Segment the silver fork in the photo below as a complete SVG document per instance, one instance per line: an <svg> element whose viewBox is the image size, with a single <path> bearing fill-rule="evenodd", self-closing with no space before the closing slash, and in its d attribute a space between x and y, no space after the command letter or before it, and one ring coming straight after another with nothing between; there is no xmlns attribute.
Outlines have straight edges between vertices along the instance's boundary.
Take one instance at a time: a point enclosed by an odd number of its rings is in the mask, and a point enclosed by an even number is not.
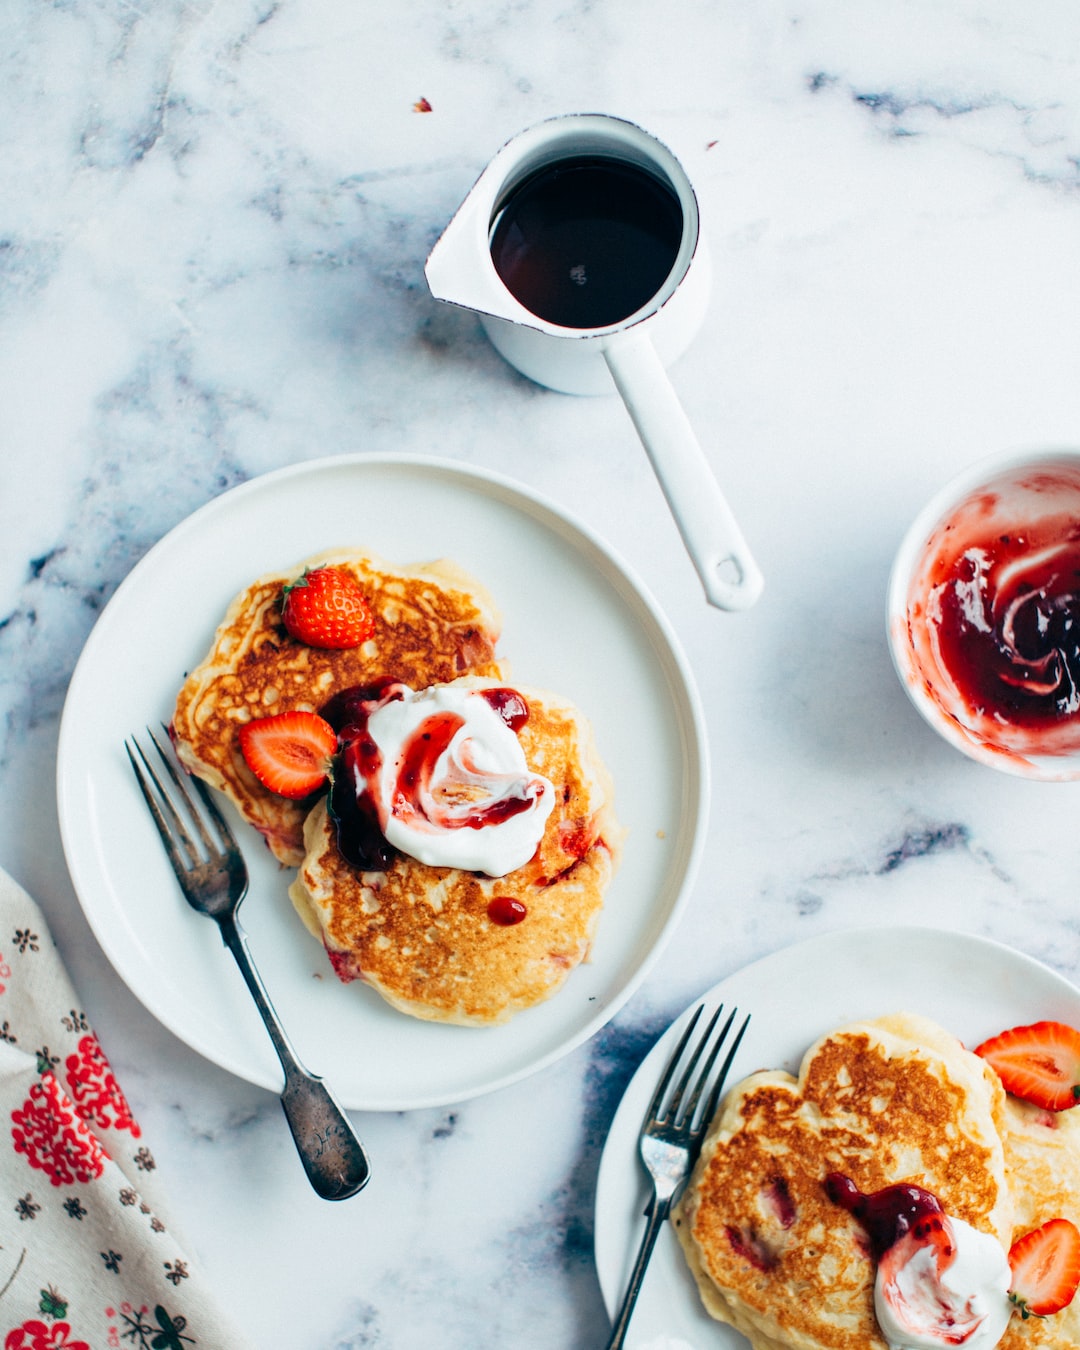
<svg viewBox="0 0 1080 1350"><path fill-rule="evenodd" d="M697 1160L708 1126L714 1116L728 1071L751 1018L747 1015L742 1022L702 1105L702 1098L719 1054L736 1019L737 1009L733 1009L713 1040L723 1005L717 1008L693 1048L668 1101L664 1099L704 1010L704 1005L697 1006L668 1063L648 1107L639 1140L639 1154L651 1181L652 1191L645 1210L647 1225L624 1298L616 1317L607 1350L621 1350L628 1327L657 1238ZM701 1066L696 1082L691 1083L700 1062Z"/></svg>
<svg viewBox="0 0 1080 1350"><path fill-rule="evenodd" d="M327 1085L300 1062L282 1026L251 957L237 914L248 887L248 872L236 840L205 784L176 766L154 734L147 729L172 786L166 786L133 736L124 746L184 896L192 908L217 922L224 942L236 960L272 1040L285 1075L282 1106L308 1178L322 1199L341 1200L356 1194L368 1182L370 1167L365 1149ZM203 806L203 812L185 786L185 778L193 786ZM194 840L177 805L186 813L198 841ZM218 834L214 838L207 817Z"/></svg>

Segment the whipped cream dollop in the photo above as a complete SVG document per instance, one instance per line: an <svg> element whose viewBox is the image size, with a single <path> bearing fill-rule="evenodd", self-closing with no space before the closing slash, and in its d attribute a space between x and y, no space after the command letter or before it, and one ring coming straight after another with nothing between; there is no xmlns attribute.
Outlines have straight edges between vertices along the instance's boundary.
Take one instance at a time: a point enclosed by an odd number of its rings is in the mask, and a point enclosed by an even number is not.
<svg viewBox="0 0 1080 1350"><path fill-rule="evenodd" d="M367 753L358 761L356 793L367 792L386 840L400 851L428 865L459 868L498 877L522 867L535 853L556 798L552 782L529 769L520 741L510 723L482 690L441 684L417 692L403 685L392 685L366 717Z"/></svg>
<svg viewBox="0 0 1080 1350"><path fill-rule="evenodd" d="M963 1346L967 1350L990 1350L1001 1339L1013 1311L1008 1295L1011 1276L1006 1254L994 1238L951 1216L942 1216L949 1242L940 1246L918 1241L910 1234L901 1238L884 1254L878 1266L875 1284L875 1314L890 1350L938 1350L942 1347Z"/></svg>

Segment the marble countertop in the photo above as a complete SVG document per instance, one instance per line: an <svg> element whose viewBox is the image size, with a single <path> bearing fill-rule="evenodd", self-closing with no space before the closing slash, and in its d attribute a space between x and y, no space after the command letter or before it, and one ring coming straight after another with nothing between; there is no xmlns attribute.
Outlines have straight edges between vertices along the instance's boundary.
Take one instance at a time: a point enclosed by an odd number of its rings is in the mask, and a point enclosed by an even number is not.
<svg viewBox="0 0 1080 1350"><path fill-rule="evenodd" d="M749 961L808 936L851 927L911 922L993 937L1077 979L1080 786L1027 783L972 764L926 728L893 675L884 632L884 590L893 553L914 513L948 476L981 457L1017 448L1080 444L1080 12L1066 0L1025 7L998 0L652 4L612 0L554 6L444 0L362 7L335 0L167 0L142 8L117 0L8 0L0 88L0 658L0 862L40 903L220 1299L263 1350L341 1350L345 1347L596 1350L608 1327L593 1261L593 1204L601 1146L624 1087L652 1041L696 995ZM356 1117L377 1168L361 1197L330 1207L308 1193L274 1096L205 1062L147 1012L113 971L82 916L59 843L55 789L58 723L80 647L113 591L157 539L205 502L242 481L291 463L351 453L425 453L507 475L571 511L628 561L667 615L701 691L714 785L703 857L683 921L647 979L599 1035L532 1079L461 1104ZM633 428L617 399L552 394L521 377L493 351L472 314L433 302L423 279L425 256L482 167L508 136L550 114L612 112L645 125L680 155L698 191L716 277L704 327L670 375L767 578L763 599L743 615L708 608Z"/></svg>

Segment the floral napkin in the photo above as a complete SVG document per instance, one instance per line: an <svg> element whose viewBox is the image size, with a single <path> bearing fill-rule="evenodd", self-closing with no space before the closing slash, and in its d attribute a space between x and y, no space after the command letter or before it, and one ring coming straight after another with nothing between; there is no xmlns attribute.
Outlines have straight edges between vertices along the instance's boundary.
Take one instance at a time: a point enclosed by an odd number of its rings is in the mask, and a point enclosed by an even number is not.
<svg viewBox="0 0 1080 1350"><path fill-rule="evenodd" d="M6 1350L244 1350L248 1343L212 1303L197 1265L168 1227L153 1155L80 1005L37 905L8 875L0 870L0 1345Z"/></svg>

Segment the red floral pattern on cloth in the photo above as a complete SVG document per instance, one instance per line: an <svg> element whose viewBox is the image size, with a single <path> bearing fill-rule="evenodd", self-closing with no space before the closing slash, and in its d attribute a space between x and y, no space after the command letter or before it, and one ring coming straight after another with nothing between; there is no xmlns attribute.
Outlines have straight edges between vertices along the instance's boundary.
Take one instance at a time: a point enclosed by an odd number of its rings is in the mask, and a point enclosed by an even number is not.
<svg viewBox="0 0 1080 1350"><path fill-rule="evenodd" d="M66 1077L71 1097L83 1117L98 1127L130 1131L134 1138L140 1138L141 1129L133 1117L123 1093L96 1036L91 1033L80 1038L77 1053L68 1056L65 1062Z"/></svg>
<svg viewBox="0 0 1080 1350"><path fill-rule="evenodd" d="M104 1168L105 1152L51 1072L46 1072L31 1088L22 1107L12 1112L12 1134L15 1152L25 1154L30 1165L45 1172L54 1186L86 1183L101 1176Z"/></svg>
<svg viewBox="0 0 1080 1350"><path fill-rule="evenodd" d="M71 1328L69 1324L62 1321L49 1325L42 1321L31 1319L9 1332L4 1341L4 1350L92 1350L87 1342L80 1340L70 1340Z"/></svg>
<svg viewBox="0 0 1080 1350"><path fill-rule="evenodd" d="M0 1350L252 1350L250 1341L206 1289L203 1275L167 1229L156 1163L65 970L41 912L31 898L0 867L0 1135L6 1125L8 1145L0 1149Z"/></svg>

